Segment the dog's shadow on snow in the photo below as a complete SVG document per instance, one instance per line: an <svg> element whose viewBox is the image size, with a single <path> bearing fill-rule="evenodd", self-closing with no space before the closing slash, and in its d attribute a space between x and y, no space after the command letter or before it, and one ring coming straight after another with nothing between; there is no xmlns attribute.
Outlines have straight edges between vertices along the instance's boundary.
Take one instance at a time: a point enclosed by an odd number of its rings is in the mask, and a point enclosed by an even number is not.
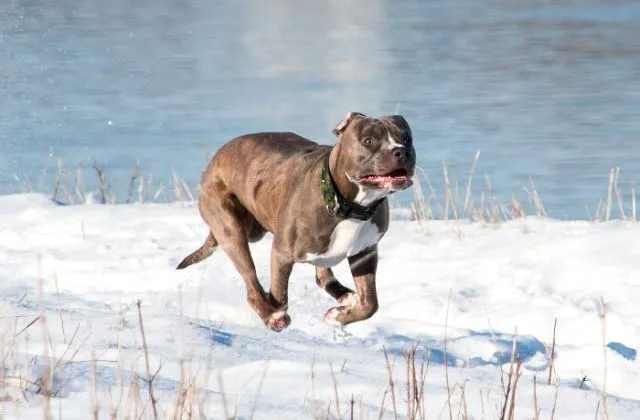
<svg viewBox="0 0 640 420"><path fill-rule="evenodd" d="M245 357L263 359L266 352L275 355L279 353L287 354L294 348L299 351L310 352L321 351L325 352L336 351L342 354L345 350L374 349L380 352L384 349L390 355L397 357L404 357L408 349L415 347L416 358L427 360L431 363L459 367L476 367L490 365L496 366L511 363L512 360L520 360L525 369L538 371L548 369L550 361L549 351L543 342L531 335L517 335L498 332L469 330L462 334L448 339L446 345L442 338L426 335L404 335L390 332L380 329L365 337L356 337L337 326L337 331L340 339L336 341L336 335L329 337L315 335L293 328L282 333L276 334L260 329L227 325L223 328L215 325L197 322L189 323L205 334L205 338L214 346L242 349ZM607 347L626 359L633 361L636 357L636 350L619 343L610 342ZM562 355L556 348L556 358Z"/></svg>
<svg viewBox="0 0 640 420"><path fill-rule="evenodd" d="M514 343L514 335L487 331L470 331L466 334L448 340L446 352L444 340L430 336L422 335L412 336L388 333L380 329L366 337L356 337L343 332L339 341L332 337L318 337L299 330L293 329L277 335L272 333L228 325L224 327L196 322L189 322L193 326L200 330L214 346L241 348L248 358L255 349L257 358L263 358L266 352L276 354L291 347L286 343L295 342L297 348L327 351L333 349L342 352L347 348L351 350L359 348L375 349L381 353L385 349L390 356L403 357L409 348L416 347L416 359L423 358L431 363L461 367L475 367L487 365L498 365L510 363L512 359L519 359L527 369L540 370L548 368L547 350L544 344L534 336L517 336Z"/></svg>
<svg viewBox="0 0 640 420"><path fill-rule="evenodd" d="M446 350L444 341L425 336L411 337L403 335L393 334L386 337L385 347L388 353L398 356L404 356L408 348L416 346L416 358L423 357L433 363L451 366L464 367L475 367L487 365L500 365L509 363L513 360L520 360L528 369L539 370L546 369L548 365L547 351L545 345L534 336L516 336L509 334L481 331L469 331L468 334L456 338L448 339Z"/></svg>

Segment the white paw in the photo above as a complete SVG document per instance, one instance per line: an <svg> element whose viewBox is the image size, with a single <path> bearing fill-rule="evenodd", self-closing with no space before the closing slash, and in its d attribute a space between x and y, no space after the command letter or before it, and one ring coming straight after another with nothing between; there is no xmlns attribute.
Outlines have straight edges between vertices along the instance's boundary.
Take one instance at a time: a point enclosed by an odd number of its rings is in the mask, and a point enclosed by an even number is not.
<svg viewBox="0 0 640 420"><path fill-rule="evenodd" d="M349 292L340 298L338 302L341 306L354 307L358 305L358 296L357 294L353 292Z"/></svg>
<svg viewBox="0 0 640 420"><path fill-rule="evenodd" d="M279 332L287 328L290 324L291 320L288 314L284 311L277 311L270 315L266 323L269 328L274 331Z"/></svg>
<svg viewBox="0 0 640 420"><path fill-rule="evenodd" d="M327 323L331 325L338 326L342 325L342 323L338 321L337 317L340 313L340 309L337 307L333 307L328 310L325 315L325 319Z"/></svg>

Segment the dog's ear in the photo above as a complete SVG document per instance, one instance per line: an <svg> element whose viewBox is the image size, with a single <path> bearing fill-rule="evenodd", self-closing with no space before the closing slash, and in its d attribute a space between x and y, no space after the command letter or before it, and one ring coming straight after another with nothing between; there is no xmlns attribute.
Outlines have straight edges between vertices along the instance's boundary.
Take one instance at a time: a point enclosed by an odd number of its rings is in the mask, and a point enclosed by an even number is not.
<svg viewBox="0 0 640 420"><path fill-rule="evenodd" d="M403 116L399 115L387 115L389 116L384 116L379 119L389 122L399 128L403 131L411 138L412 136L412 132L410 127L408 123Z"/></svg>
<svg viewBox="0 0 640 420"><path fill-rule="evenodd" d="M367 117L365 115L359 112L349 112L346 116L341 122L336 125L332 132L333 132L334 135L339 136L355 118Z"/></svg>

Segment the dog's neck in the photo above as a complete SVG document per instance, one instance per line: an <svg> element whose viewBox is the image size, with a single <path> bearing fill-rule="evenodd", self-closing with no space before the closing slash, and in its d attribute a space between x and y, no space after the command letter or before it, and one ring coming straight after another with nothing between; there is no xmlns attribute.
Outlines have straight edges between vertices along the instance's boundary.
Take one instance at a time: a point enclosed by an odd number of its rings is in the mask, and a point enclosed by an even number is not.
<svg viewBox="0 0 640 420"><path fill-rule="evenodd" d="M352 218L362 220L367 220L371 217L382 200L388 193L384 191L376 191L362 186L352 180L341 165L340 153L339 146L331 150L330 154L324 158L323 162L322 179L322 192L325 203L328 209L339 217L344 218Z"/></svg>
<svg viewBox="0 0 640 420"><path fill-rule="evenodd" d="M357 202L356 200L359 193L359 189L357 185L351 181L345 169L344 161L339 143L336 147L332 148L329 157L329 168L330 174L339 193L348 201Z"/></svg>

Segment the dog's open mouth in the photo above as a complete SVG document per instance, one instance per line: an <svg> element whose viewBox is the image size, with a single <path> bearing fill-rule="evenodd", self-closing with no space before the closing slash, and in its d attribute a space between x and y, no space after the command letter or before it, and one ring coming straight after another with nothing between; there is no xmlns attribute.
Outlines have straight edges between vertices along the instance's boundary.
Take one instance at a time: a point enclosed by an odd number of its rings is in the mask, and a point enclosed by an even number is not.
<svg viewBox="0 0 640 420"><path fill-rule="evenodd" d="M360 183L366 186L381 189L399 190L408 188L412 183L411 178L407 170L403 169L398 169L383 175L367 175L360 178Z"/></svg>

